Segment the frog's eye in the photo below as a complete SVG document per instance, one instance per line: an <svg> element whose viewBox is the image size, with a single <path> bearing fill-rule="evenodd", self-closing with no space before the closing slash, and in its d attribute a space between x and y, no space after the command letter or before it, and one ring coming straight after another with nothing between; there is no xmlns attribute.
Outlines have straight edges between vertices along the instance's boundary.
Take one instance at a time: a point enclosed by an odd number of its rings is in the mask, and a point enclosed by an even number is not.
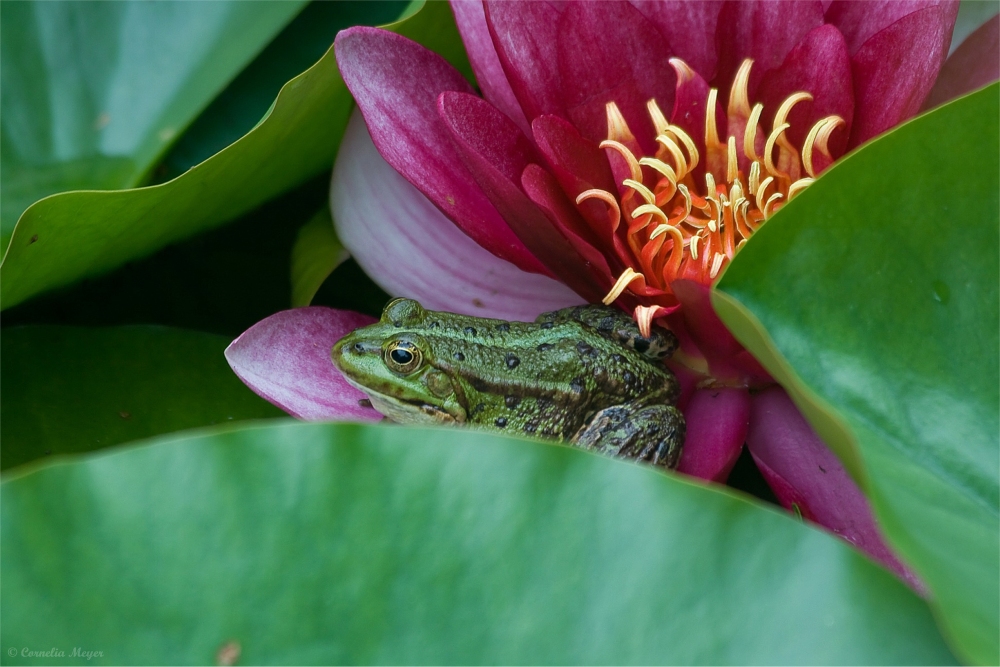
<svg viewBox="0 0 1000 667"><path fill-rule="evenodd" d="M419 348L411 342L407 341L395 341L386 348L385 361L386 365L395 372L405 374L410 373L417 369L420 365L422 360L422 354Z"/></svg>

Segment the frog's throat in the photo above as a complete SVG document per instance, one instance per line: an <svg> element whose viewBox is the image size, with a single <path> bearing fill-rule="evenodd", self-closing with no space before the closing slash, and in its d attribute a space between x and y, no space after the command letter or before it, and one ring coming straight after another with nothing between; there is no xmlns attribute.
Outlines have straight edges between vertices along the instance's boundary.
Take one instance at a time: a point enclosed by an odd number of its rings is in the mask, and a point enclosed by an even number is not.
<svg viewBox="0 0 1000 667"><path fill-rule="evenodd" d="M395 397L380 393L353 380L345 375L344 377L350 385L366 394L371 402L373 408L381 414L394 422L402 424L447 424L455 423L462 421L441 408L421 402L408 402Z"/></svg>

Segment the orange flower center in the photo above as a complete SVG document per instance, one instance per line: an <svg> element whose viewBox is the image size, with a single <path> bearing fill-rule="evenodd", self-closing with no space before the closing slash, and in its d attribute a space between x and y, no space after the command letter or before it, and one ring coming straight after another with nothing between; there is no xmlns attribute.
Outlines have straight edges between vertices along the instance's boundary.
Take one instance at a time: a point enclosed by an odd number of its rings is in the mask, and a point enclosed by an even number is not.
<svg viewBox="0 0 1000 667"><path fill-rule="evenodd" d="M798 151L787 138L788 116L794 105L813 98L808 92L797 92L785 99L775 114L770 133L765 135L759 128L763 104L749 105L747 88L752 62L749 58L740 66L730 91L726 127L743 129L722 142L719 138L716 121L717 89L709 90L706 108L703 175L697 179L694 172L703 158L693 140L683 129L669 123L653 99L646 104L655 128L659 146L655 156L636 157L631 147L638 146L615 102L607 103L608 139L599 145L619 154L631 175L622 181L618 196L604 190L590 189L578 195L577 204L592 198L605 202L613 229L625 220L629 263L603 301L608 305L628 290L648 303L658 301L654 294L669 294L671 281L682 278L710 284L753 234L772 214L813 182L818 172L833 162L827 146L831 133L845 121L836 115L824 118L813 125ZM661 308L655 305L636 308L637 321L646 326ZM671 60L682 82L695 74L679 58Z"/></svg>

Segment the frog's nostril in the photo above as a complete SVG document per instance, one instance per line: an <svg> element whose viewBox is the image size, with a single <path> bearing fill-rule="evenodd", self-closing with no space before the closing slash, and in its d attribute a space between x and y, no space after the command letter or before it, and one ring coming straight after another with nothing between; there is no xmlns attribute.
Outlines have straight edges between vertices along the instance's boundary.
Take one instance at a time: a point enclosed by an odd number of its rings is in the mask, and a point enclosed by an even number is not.
<svg viewBox="0 0 1000 667"><path fill-rule="evenodd" d="M359 353L363 353L365 351L365 347L363 343L359 342L354 344L353 348L355 352Z"/></svg>

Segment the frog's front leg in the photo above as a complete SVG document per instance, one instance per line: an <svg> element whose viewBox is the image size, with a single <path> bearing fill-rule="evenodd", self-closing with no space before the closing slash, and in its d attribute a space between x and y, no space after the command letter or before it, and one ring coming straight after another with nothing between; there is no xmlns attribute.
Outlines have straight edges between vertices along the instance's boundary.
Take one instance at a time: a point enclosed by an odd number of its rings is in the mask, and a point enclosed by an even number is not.
<svg viewBox="0 0 1000 667"><path fill-rule="evenodd" d="M683 415L676 407L664 404L646 404L641 406L627 405L612 406L599 411L572 437L572 442L578 446L617 457L638 460L671 469L676 467L679 462L686 431Z"/></svg>

